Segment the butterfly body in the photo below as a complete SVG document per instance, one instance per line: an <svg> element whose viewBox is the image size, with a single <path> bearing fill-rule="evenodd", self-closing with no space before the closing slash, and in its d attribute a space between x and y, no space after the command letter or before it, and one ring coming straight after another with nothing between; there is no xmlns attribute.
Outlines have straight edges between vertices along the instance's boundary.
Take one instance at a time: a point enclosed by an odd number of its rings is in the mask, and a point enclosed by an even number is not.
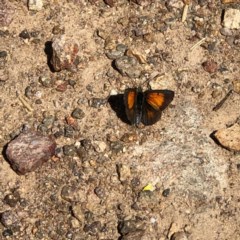
<svg viewBox="0 0 240 240"><path fill-rule="evenodd" d="M141 88L130 88L125 90L124 97L124 101L126 114L128 119L132 125L138 125L142 122L145 125L151 125L157 122L161 118L161 114L164 109L170 104L174 97L174 92L169 90L148 90L143 92Z"/></svg>

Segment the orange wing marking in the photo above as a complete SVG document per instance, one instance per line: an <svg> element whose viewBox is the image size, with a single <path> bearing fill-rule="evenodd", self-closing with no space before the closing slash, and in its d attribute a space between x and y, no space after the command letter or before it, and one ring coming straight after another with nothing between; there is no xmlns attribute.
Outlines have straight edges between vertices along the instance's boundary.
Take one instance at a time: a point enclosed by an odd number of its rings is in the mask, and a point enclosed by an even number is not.
<svg viewBox="0 0 240 240"><path fill-rule="evenodd" d="M128 93L127 98L127 104L129 109L132 109L134 105L135 102L136 92L132 91Z"/></svg>
<svg viewBox="0 0 240 240"><path fill-rule="evenodd" d="M154 109L158 110L163 106L165 99L164 94L160 93L150 93L147 95L147 99L146 99L148 104L150 104Z"/></svg>

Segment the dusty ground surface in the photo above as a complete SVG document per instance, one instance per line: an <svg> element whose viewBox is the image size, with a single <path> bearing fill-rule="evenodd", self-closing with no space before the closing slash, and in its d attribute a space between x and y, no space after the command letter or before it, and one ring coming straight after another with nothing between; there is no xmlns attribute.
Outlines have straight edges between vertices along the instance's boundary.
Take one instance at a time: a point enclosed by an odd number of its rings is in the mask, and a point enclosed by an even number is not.
<svg viewBox="0 0 240 240"><path fill-rule="evenodd" d="M12 1L6 1L4 7L7 13L3 14L0 41L0 51L7 51L7 56L1 59L1 68L8 79L0 82L0 145L3 153L0 157L0 213L8 219L0 224L1 239L153 239L189 239L193 240L218 239L240 239L240 194L240 155L227 150L216 144L210 136L216 130L230 126L238 121L240 114L239 102L240 96L235 90L217 111L212 110L233 87L234 81L239 81L239 30L223 31L221 21L223 8L239 8L235 5L225 5L217 1L195 1L190 5L186 20L183 24L181 20L184 4L180 1L143 1L143 6L123 0L113 1L113 7L109 7L104 1L71 0L65 1L51 0L45 1L41 11L33 12L28 10L26 1ZM161 120L152 126L136 128L125 123L106 100L112 91L122 94L125 88L139 85L147 80L151 80L150 85L158 89L169 89L175 92L174 102L164 112ZM56 156L35 171L22 176L17 175L11 168L4 155L5 145L22 131L23 127L38 130L48 135L54 134L58 147ZM52 72L47 63L48 48L53 38L62 34L78 41L80 48L80 63L76 74L66 71ZM105 55L119 43L123 44L145 58L140 76L134 79L121 75L114 67L111 60ZM83 118L76 120L77 126L69 129L66 119L76 108L80 108L85 114ZM202 63L210 59L217 63L217 69L210 73L203 68ZM31 112L19 100L19 96L24 97L33 110ZM57 91L57 85L67 82L67 89L63 92ZM25 29L32 34L28 39L18 35ZM41 78L51 81L50 86L43 86ZM152 191L143 191L148 184ZM103 105L94 104L95 98ZM202 44L194 46L202 39Z"/></svg>

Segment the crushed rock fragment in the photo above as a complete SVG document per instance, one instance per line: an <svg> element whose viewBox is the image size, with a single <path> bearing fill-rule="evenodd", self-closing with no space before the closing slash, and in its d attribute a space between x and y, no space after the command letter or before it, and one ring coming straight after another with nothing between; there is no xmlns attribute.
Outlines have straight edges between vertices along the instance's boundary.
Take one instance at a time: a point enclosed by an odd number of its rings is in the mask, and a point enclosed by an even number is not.
<svg viewBox="0 0 240 240"><path fill-rule="evenodd" d="M215 137L222 146L230 150L239 151L240 151L240 125L238 124L234 124L234 125L230 127L225 129L221 129L217 131L214 135Z"/></svg>

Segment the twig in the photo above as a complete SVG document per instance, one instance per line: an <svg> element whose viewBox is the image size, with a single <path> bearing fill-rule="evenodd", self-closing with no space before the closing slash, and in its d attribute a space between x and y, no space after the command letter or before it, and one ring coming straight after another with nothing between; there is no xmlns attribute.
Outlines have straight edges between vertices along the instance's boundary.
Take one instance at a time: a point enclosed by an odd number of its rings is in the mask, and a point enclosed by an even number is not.
<svg viewBox="0 0 240 240"><path fill-rule="evenodd" d="M180 21L184 22L185 22L185 21L187 17L188 9L189 5L187 4L185 4L184 7L182 16L182 20Z"/></svg>
<svg viewBox="0 0 240 240"><path fill-rule="evenodd" d="M194 50L196 47L201 45L206 39L207 38L204 38L202 39L195 44L190 48L190 51Z"/></svg>
<svg viewBox="0 0 240 240"><path fill-rule="evenodd" d="M222 100L211 110L215 111L219 110L223 105L227 99L228 99L232 92L232 90L230 90Z"/></svg>
<svg viewBox="0 0 240 240"><path fill-rule="evenodd" d="M30 105L22 96L18 96L18 98L25 108L30 112L34 111L33 110L33 109Z"/></svg>

